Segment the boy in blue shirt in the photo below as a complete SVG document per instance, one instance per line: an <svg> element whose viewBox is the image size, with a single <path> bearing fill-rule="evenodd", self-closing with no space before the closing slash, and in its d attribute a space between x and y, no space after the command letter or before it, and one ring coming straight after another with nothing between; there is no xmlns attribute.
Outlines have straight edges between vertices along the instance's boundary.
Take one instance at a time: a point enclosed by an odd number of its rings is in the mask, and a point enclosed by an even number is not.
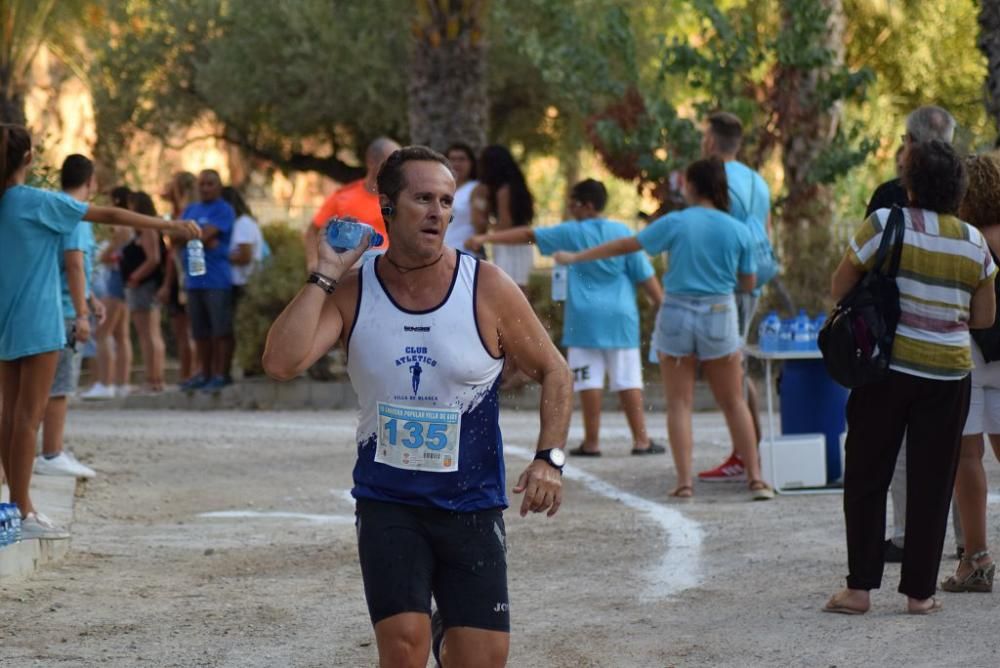
<svg viewBox="0 0 1000 668"><path fill-rule="evenodd" d="M608 375L610 390L617 391L633 436L632 454L664 454L665 447L648 439L643 412L642 367L639 345L639 316L634 285L639 284L657 309L662 301L662 292L651 264L643 253L637 252L625 256L568 267L568 292L565 310L562 344L567 348L567 361L574 374L574 391L579 392L584 422L584 441L570 453L583 456L600 456L599 434L604 378ZM632 236L632 231L623 224L599 217L607 202L607 190L601 182L587 178L571 188L569 211L575 220L546 228L515 228L488 235L475 235L467 241L466 247L478 251L486 241L496 244L536 244L543 255L550 255L558 251L580 251L613 239Z"/></svg>
<svg viewBox="0 0 1000 668"><path fill-rule="evenodd" d="M183 218L196 221L202 230L206 271L203 275L192 276L188 267L188 252L184 253L188 299L188 310L193 338L202 368L201 372L181 385L186 390L202 389L208 391L217 391L231 382L227 367L233 345L233 314L230 252L230 243L236 217L234 209L222 197L221 176L214 170L204 170L199 174L197 184L201 201L189 205L182 214Z"/></svg>

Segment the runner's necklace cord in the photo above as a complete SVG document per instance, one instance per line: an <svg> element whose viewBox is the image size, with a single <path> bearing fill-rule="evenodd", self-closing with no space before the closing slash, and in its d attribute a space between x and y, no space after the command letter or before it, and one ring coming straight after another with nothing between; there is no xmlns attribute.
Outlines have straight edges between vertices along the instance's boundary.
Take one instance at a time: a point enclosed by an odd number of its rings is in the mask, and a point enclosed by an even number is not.
<svg viewBox="0 0 1000 668"><path fill-rule="evenodd" d="M403 267L392 260L387 254L383 256L399 273L404 274L414 271L430 267L438 263L443 258L444 252L443 250L442 253L433 261L429 263L415 267Z"/></svg>

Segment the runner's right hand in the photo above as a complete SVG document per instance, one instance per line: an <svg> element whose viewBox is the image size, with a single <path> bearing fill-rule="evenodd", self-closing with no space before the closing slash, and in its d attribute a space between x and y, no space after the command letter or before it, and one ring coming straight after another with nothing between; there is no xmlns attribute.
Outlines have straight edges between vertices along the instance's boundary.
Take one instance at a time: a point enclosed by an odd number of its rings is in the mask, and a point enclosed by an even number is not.
<svg viewBox="0 0 1000 668"><path fill-rule="evenodd" d="M327 241L325 232L318 235L317 245L318 253L318 261L315 271L334 280L338 280L349 271L369 248L370 232L366 231L359 244L356 248L340 253L334 250Z"/></svg>

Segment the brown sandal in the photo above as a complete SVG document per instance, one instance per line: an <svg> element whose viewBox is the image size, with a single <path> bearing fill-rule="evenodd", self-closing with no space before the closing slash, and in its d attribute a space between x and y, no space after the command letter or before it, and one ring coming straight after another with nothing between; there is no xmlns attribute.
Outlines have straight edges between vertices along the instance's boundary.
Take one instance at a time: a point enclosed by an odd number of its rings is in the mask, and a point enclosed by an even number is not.
<svg viewBox="0 0 1000 668"><path fill-rule="evenodd" d="M752 496L753 500L757 501L766 500L772 500L774 497L774 491L764 480L755 479L748 482L748 486Z"/></svg>
<svg viewBox="0 0 1000 668"><path fill-rule="evenodd" d="M693 487L688 485L679 486L669 493L670 497L682 499L689 499L693 497L694 493Z"/></svg>

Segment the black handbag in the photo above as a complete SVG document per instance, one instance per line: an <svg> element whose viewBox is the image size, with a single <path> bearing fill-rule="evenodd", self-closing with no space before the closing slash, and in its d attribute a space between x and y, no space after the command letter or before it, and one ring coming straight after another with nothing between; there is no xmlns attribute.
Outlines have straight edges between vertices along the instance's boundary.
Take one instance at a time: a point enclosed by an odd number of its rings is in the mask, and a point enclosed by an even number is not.
<svg viewBox="0 0 1000 668"><path fill-rule="evenodd" d="M905 224L902 209L894 206L891 211L872 267L857 284L836 306L817 337L827 372L838 383L851 389L884 379L888 376L894 337L900 316L899 291L896 282L902 252Z"/></svg>

